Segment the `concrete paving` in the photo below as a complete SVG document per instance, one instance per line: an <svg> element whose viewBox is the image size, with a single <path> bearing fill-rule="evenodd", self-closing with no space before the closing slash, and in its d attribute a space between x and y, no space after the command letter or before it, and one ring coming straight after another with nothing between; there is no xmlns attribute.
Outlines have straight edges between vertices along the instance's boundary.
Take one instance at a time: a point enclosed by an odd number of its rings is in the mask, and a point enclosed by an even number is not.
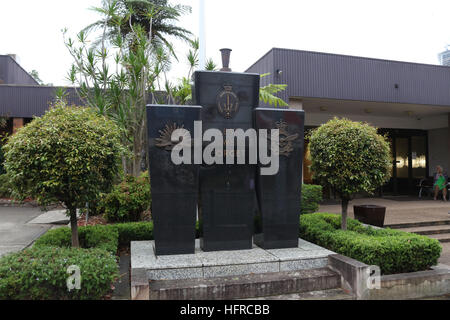
<svg viewBox="0 0 450 320"><path fill-rule="evenodd" d="M384 206L387 208L385 221L385 225L394 224L431 221L450 220L450 202L427 200L400 201L401 197L398 201L388 199L372 198L366 199L356 199L350 202L348 210L349 216L350 218L354 218L353 211L353 205L375 205ZM334 204L332 205L321 205L319 211L320 212L341 213L341 204Z"/></svg>
<svg viewBox="0 0 450 320"><path fill-rule="evenodd" d="M450 220L450 202L428 200L408 199L411 201L404 201L406 197L399 197L398 201L390 199L371 198L367 199L354 199L349 205L349 217L354 219L353 208L354 205L378 205L386 207L385 225L421 222ZM450 243L441 243L443 250L439 262L443 264L450 265ZM340 204L334 204L332 205L321 205L319 211L340 214L341 212L341 208Z"/></svg>
<svg viewBox="0 0 450 320"><path fill-rule="evenodd" d="M32 224L68 224L70 221L70 219L66 213L68 211L64 210L55 210L51 211L45 212L40 215L29 222L27 223Z"/></svg>
<svg viewBox="0 0 450 320"><path fill-rule="evenodd" d="M8 253L19 251L29 246L39 237L49 229L52 225L32 225L27 223L43 213L39 208L2 207L0 207L0 257Z"/></svg>

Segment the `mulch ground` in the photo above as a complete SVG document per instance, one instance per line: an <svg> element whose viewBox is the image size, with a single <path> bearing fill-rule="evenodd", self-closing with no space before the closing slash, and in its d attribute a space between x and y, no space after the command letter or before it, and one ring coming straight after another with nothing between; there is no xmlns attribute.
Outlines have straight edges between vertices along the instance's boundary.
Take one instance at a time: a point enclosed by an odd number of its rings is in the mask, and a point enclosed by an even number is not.
<svg viewBox="0 0 450 320"><path fill-rule="evenodd" d="M108 223L105 218L102 217L104 216L89 216L89 218L87 222L86 219L86 215L87 214L83 213L78 220L78 226L87 226L104 225L108 225Z"/></svg>

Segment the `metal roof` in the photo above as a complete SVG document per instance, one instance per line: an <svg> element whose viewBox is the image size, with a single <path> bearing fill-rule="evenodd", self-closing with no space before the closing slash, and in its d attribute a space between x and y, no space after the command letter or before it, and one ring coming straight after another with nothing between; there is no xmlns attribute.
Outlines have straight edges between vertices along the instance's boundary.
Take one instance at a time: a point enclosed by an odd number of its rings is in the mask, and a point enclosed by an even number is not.
<svg viewBox="0 0 450 320"><path fill-rule="evenodd" d="M317 98L362 101L397 103L408 103L424 105L450 106L450 67L443 66L378 59L287 49L273 48L246 71L248 72L265 73L270 72L271 76L263 81L267 82L288 84L288 89L279 96L288 102L289 97ZM283 71L277 75L277 70Z"/></svg>
<svg viewBox="0 0 450 320"><path fill-rule="evenodd" d="M50 104L54 101L56 88L55 87L39 86L7 85L0 85L0 115L8 117L29 118L43 115L48 108ZM78 96L73 88L67 88L65 89L68 94L67 100L69 105L83 105Z"/></svg>
<svg viewBox="0 0 450 320"><path fill-rule="evenodd" d="M38 82L32 77L17 63L15 59L8 55L0 55L0 84L5 84L28 85L38 85Z"/></svg>

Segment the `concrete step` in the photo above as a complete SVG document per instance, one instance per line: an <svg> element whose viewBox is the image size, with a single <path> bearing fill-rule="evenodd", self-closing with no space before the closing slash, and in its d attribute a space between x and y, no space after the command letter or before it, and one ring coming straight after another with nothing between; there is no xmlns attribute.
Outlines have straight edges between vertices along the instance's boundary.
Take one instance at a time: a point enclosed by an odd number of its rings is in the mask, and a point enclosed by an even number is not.
<svg viewBox="0 0 450 320"><path fill-rule="evenodd" d="M269 297L327 290L341 288L341 276L328 268L320 268L307 270L247 275L205 279L168 280L150 281L149 285L150 289L150 300L225 300L244 299L264 297Z"/></svg>
<svg viewBox="0 0 450 320"><path fill-rule="evenodd" d="M438 225L436 226L429 226L410 228L405 228L400 230L402 231L409 232L418 234L423 235L429 235L446 234L450 234L450 225Z"/></svg>
<svg viewBox="0 0 450 320"><path fill-rule="evenodd" d="M355 296L342 289L331 289L329 290L325 290L308 292L292 294L273 296L269 297L255 298L250 299L252 300L282 300L284 301L291 300L295 301L300 300L356 300Z"/></svg>
<svg viewBox="0 0 450 320"><path fill-rule="evenodd" d="M409 223L395 224L385 225L385 228L398 229L417 228L422 227L435 226L439 226L450 225L450 220L436 220L438 221L433 221L415 222Z"/></svg>
<svg viewBox="0 0 450 320"><path fill-rule="evenodd" d="M429 235L430 238L436 239L440 241L442 243L449 243L450 241L450 233L446 234L441 234Z"/></svg>

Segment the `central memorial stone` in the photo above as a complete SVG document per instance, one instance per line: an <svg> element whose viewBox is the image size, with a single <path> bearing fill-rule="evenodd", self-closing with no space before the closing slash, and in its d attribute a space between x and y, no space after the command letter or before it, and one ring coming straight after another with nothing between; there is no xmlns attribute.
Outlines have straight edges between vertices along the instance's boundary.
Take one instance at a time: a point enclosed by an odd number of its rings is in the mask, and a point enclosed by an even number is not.
<svg viewBox="0 0 450 320"><path fill-rule="evenodd" d="M252 248L254 214L256 209L255 184L256 165L235 165L216 164L209 166L204 165L200 167L200 195L199 216L202 222L203 237L201 241L202 251L240 250ZM195 72L194 103L202 106L201 116L203 131L210 129L217 129L224 133L229 129L240 129L247 130L253 128L253 111L259 104L259 90L260 76L255 74L224 72L204 72Z"/></svg>

